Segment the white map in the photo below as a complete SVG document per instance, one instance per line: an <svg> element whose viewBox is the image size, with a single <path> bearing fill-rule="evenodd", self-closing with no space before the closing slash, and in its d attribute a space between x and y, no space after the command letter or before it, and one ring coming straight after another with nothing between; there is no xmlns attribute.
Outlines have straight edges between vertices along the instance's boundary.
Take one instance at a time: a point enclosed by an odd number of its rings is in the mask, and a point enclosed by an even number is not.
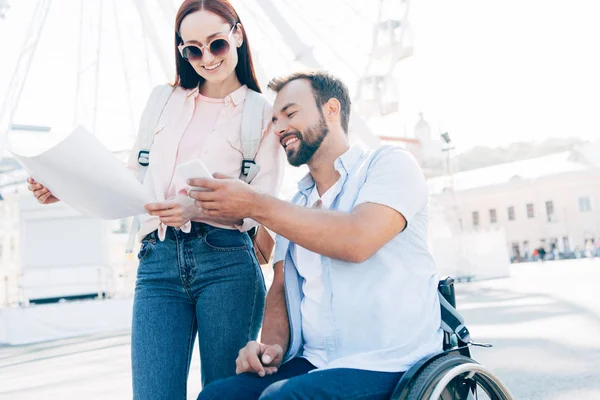
<svg viewBox="0 0 600 400"><path fill-rule="evenodd" d="M9 147L10 151L28 173L37 181L43 184L58 198L81 213L103 219L118 219L146 213L144 205L155 201L152 195L143 189L142 185L120 160L115 157L101 142L80 125L64 139L48 149L34 156L24 155Z"/></svg>

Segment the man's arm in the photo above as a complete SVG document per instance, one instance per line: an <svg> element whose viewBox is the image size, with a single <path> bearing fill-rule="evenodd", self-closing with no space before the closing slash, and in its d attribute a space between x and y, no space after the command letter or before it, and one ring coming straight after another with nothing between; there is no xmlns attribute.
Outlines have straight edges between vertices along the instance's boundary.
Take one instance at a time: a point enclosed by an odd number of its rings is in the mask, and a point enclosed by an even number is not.
<svg viewBox="0 0 600 400"><path fill-rule="evenodd" d="M274 267L274 276L272 284L267 294L265 311L261 337L261 343L269 345L280 345L284 353L286 353L290 339L289 334L289 323L286 304L284 282L283 261L278 261Z"/></svg>
<svg viewBox="0 0 600 400"><path fill-rule="evenodd" d="M253 218L275 232L295 243L313 252L333 258L356 263L365 261L405 228L406 222L402 214L395 210L383 205L371 203L360 204L349 213L300 207L280 200L268 195L258 195L255 211Z"/></svg>
<svg viewBox="0 0 600 400"><path fill-rule="evenodd" d="M207 192L191 191L190 196L197 200L197 204L209 215L225 217L249 217L261 223L280 235L309 250L328 257L356 263L365 261L405 228L415 215L426 206L428 194L427 186L422 171L412 156L399 148L389 148L381 152L377 160L373 161L365 183L359 193L353 211L343 212L300 207L257 192L242 182L217 175L215 180L197 179L190 181L190 185L205 187L212 190Z"/></svg>
<svg viewBox="0 0 600 400"><path fill-rule="evenodd" d="M236 373L239 374L247 372L252 372L257 374L261 377L272 374L277 372L285 354L289 343L289 329L284 288L283 261L278 261L274 267L274 279L267 296L265 315L262 329L261 342L251 341L243 348L239 352L238 358L236 360Z"/></svg>

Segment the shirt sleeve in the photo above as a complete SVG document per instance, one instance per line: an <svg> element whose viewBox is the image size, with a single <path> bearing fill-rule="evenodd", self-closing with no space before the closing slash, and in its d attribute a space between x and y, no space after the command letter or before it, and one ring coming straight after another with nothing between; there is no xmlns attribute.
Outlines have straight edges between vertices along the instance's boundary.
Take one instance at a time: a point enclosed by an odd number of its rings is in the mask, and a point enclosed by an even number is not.
<svg viewBox="0 0 600 400"><path fill-rule="evenodd" d="M273 264L274 265L278 262L284 260L289 246L289 240L279 235L276 235L276 239L274 255Z"/></svg>
<svg viewBox="0 0 600 400"><path fill-rule="evenodd" d="M413 156L402 148L392 146L378 152L371 164L368 171L366 180L359 193L355 206L365 203L372 203L384 205L398 211L406 220L408 226L416 214L426 207L428 199L428 188L423 172Z"/></svg>
<svg viewBox="0 0 600 400"><path fill-rule="evenodd" d="M280 189L284 174L285 158L285 154L272 128L271 118L272 116L272 108L270 104L265 107L263 118L263 136L256 155L255 162L260 167L260 171L252 181L250 185L258 191L277 197ZM243 232L251 229L259 225L256 221L246 218L242 225L236 225L236 228Z"/></svg>

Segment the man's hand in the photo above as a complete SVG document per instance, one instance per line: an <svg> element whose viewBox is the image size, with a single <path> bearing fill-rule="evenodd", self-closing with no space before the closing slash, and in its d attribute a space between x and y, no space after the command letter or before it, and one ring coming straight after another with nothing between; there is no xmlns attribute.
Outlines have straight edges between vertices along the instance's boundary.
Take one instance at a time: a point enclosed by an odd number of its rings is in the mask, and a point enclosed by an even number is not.
<svg viewBox="0 0 600 400"><path fill-rule="evenodd" d="M168 226L178 228L190 221L198 217L201 213L201 211L192 200L184 196L178 196L175 200L171 201L161 202L146 204L145 208L151 216L158 216L161 222Z"/></svg>
<svg viewBox="0 0 600 400"><path fill-rule="evenodd" d="M245 182L218 173L213 175L215 179L192 179L188 181L189 185L210 189L210 191L201 191L191 190L189 196L196 200L196 205L201 208L204 214L213 217L232 219L252 218L257 207L260 195L257 191Z"/></svg>
<svg viewBox="0 0 600 400"><path fill-rule="evenodd" d="M245 347L240 350L236 363L236 373L239 374L247 372L252 372L257 374L262 377L276 373L282 361L284 353L280 345L267 345L254 341L250 341Z"/></svg>

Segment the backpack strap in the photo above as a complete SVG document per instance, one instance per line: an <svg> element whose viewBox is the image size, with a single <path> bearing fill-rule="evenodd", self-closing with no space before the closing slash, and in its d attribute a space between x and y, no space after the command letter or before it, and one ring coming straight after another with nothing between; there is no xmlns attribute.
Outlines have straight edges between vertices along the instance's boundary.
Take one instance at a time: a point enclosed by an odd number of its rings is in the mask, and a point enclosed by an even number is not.
<svg viewBox="0 0 600 400"><path fill-rule="evenodd" d="M141 117L138 134L140 137L140 149L138 153L138 162L140 166L140 173L138 179L143 184L149 161L150 151L153 143L157 125L161 117L165 107L174 89L171 85L165 84L154 87Z"/></svg>
<svg viewBox="0 0 600 400"><path fill-rule="evenodd" d="M242 119L241 130L241 143L243 158L241 169L240 179L247 183L251 183L260 170L260 166L256 164L255 159L262 138L263 128L263 119L264 109L267 103L263 95L249 88L245 97Z"/></svg>
<svg viewBox="0 0 600 400"><path fill-rule="evenodd" d="M150 151L153 144L157 126L165 107L175 88L167 84L163 84L155 87L151 93L141 117L138 133L140 148L137 155L138 159L139 169L138 180L143 184L149 163ZM140 227L139 216L134 216L126 247L126 253L132 253L135 239Z"/></svg>

